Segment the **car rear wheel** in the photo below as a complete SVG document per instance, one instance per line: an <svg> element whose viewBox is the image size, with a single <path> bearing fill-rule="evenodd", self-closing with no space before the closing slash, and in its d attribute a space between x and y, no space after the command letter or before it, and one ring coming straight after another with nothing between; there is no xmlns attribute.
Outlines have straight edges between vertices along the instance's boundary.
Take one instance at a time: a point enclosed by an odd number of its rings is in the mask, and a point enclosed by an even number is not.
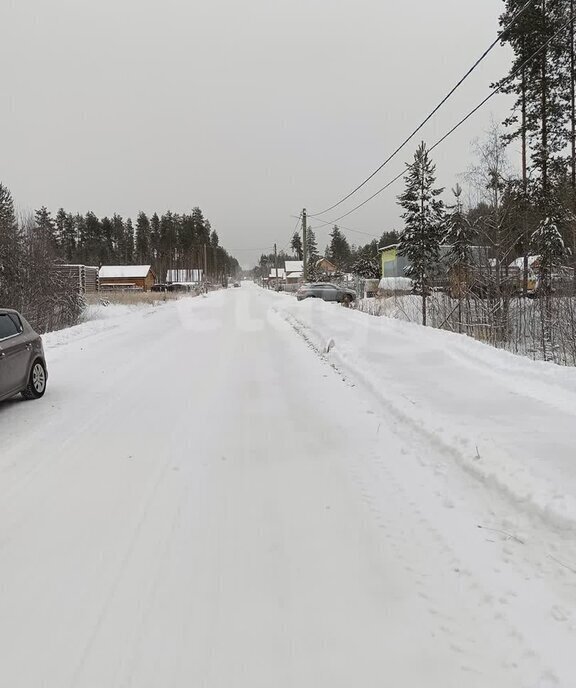
<svg viewBox="0 0 576 688"><path fill-rule="evenodd" d="M341 301L342 304L347 307L351 304L352 300L352 297L348 294L344 294Z"/></svg>
<svg viewBox="0 0 576 688"><path fill-rule="evenodd" d="M22 393L23 398L28 400L39 399L44 395L46 388L46 370L44 365L41 360L37 360L32 367L27 387Z"/></svg>

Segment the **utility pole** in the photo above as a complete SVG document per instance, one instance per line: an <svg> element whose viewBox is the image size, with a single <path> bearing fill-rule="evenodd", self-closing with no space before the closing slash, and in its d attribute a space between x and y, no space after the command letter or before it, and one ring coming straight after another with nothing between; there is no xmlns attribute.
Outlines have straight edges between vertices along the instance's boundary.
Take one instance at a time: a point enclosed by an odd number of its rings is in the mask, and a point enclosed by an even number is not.
<svg viewBox="0 0 576 688"><path fill-rule="evenodd" d="M277 250L277 246L275 242L274 247L274 259L275 279L275 286L277 289L278 285L278 269Z"/></svg>
<svg viewBox="0 0 576 688"><path fill-rule="evenodd" d="M303 209L302 214L302 222L303 244L303 278L306 282L308 278L308 266L307 243L307 218L306 209Z"/></svg>
<svg viewBox="0 0 576 688"><path fill-rule="evenodd" d="M204 253L204 282L206 282L207 278L207 245L205 244L203 245Z"/></svg>

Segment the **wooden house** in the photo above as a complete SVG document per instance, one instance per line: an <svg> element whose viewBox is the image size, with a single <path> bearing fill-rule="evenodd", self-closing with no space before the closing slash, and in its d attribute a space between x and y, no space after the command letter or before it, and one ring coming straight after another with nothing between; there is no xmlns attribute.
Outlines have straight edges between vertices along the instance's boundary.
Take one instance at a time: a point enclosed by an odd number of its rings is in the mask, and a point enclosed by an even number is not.
<svg viewBox="0 0 576 688"><path fill-rule="evenodd" d="M156 281L156 276L150 265L124 265L122 266L101 266L99 273L99 282L101 291L149 291Z"/></svg>

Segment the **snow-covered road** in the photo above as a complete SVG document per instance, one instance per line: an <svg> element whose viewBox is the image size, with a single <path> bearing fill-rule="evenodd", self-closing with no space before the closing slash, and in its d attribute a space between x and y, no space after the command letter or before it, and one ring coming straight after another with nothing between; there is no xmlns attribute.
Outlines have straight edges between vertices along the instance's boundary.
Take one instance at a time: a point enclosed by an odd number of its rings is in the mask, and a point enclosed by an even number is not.
<svg viewBox="0 0 576 688"><path fill-rule="evenodd" d="M543 688L576 686L576 585L574 532L534 518L462 465L439 444L429 442L351 378L330 365L294 330L292 299L248 286L137 311L48 336L49 391L40 403L10 402L0 404L0 687L13 688ZM283 303L290 303L291 315L282 314Z"/></svg>

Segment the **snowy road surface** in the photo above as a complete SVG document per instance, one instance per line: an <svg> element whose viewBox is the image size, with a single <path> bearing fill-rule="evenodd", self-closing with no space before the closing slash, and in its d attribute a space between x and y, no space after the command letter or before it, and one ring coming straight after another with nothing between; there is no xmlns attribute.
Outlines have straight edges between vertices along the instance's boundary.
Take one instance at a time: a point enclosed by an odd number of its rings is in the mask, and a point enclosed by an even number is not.
<svg viewBox="0 0 576 688"><path fill-rule="evenodd" d="M576 552L573 529L555 528L467 469L441 442L433 443L318 353L294 328L295 301L245 285L239 289L136 311L48 336L49 392L40 403L13 401L0 405L0 686L9 688L543 688L576 686ZM410 404L421 403L418 390L411 386ZM402 385L402 370L396 371L395 389ZM366 317L340 310L343 318Z"/></svg>

